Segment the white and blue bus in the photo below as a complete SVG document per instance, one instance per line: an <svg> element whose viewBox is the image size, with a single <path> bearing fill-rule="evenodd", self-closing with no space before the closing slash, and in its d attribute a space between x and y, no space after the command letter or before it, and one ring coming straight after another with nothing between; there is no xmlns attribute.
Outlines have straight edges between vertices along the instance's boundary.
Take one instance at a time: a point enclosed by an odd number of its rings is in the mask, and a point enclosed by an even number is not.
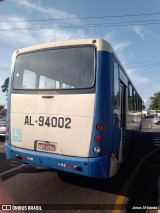
<svg viewBox="0 0 160 213"><path fill-rule="evenodd" d="M7 159L15 160L25 164L29 164L52 168L58 171L64 171L90 177L105 179L116 175L119 167L128 152L130 146L136 133L140 130L141 124L142 101L140 97L109 43L102 39L82 39L78 40L72 40L46 43L21 49L14 52L13 56L8 99L7 128L7 133L5 145Z"/></svg>

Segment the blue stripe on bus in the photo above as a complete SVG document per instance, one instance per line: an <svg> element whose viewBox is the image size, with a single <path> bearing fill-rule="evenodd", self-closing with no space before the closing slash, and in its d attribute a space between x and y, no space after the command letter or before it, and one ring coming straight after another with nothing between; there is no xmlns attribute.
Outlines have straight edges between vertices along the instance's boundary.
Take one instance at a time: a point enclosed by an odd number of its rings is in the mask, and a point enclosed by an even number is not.
<svg viewBox="0 0 160 213"><path fill-rule="evenodd" d="M108 153L112 153L113 149L113 145L112 143L113 137L112 138L113 131L112 133L113 121L113 82L113 73L112 71L113 69L112 54L109 53L105 51L101 51L97 53L97 60L98 60L96 76L96 98L95 103L94 118L93 123L91 140L89 154L90 157L94 157L98 156L94 153L93 148L96 144L100 146L102 151L101 151L100 155L104 155ZM98 133L97 129L96 128L96 124L100 122L105 124L105 130L101 133L100 134L102 136L103 140L102 142L98 143L94 140L95 135L99 134Z"/></svg>
<svg viewBox="0 0 160 213"><path fill-rule="evenodd" d="M109 176L110 166L110 162L111 156L109 155L105 155L101 157L93 158L72 157L68 156L64 156L56 154L46 153L36 151L28 150L11 146L7 144L6 145L6 153L7 159L16 160L17 162L17 160L25 164L30 164L38 166L46 167L64 171L70 172L81 175L86 176L98 178L108 178ZM76 170L72 168L67 168L63 165L67 165L79 166L81 169L81 171ZM20 159L20 157L27 157L28 160L24 159Z"/></svg>
<svg viewBox="0 0 160 213"><path fill-rule="evenodd" d="M93 158L89 158L89 177L101 178L104 179L109 178L110 169L111 161L111 154L106 154L106 155L99 157Z"/></svg>

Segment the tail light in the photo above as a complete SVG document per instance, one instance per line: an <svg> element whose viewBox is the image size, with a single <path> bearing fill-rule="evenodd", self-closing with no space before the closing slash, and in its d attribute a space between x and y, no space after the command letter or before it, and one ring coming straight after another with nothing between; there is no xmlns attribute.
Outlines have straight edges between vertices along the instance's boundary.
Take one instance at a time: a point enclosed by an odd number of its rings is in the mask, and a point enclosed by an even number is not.
<svg viewBox="0 0 160 213"><path fill-rule="evenodd" d="M103 138L102 137L100 133L102 133L104 131L105 127L103 123L97 123L96 128L98 130L99 134L96 135L94 139L95 139L96 142L101 142Z"/></svg>
<svg viewBox="0 0 160 213"><path fill-rule="evenodd" d="M101 142L102 140L102 136L100 135L96 135L95 138L96 143L97 142Z"/></svg>
<svg viewBox="0 0 160 213"><path fill-rule="evenodd" d="M104 127L105 128L103 123L99 123L96 125L96 129L101 132L104 131Z"/></svg>

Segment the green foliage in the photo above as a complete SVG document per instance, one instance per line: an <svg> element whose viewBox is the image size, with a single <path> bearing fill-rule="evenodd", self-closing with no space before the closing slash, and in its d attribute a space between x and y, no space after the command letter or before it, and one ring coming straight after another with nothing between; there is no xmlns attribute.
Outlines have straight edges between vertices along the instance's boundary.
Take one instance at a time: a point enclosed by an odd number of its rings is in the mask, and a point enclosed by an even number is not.
<svg viewBox="0 0 160 213"><path fill-rule="evenodd" d="M158 92L154 94L154 96L150 98L151 102L150 107L150 109L155 110L160 110L160 92Z"/></svg>
<svg viewBox="0 0 160 213"><path fill-rule="evenodd" d="M145 111L146 107L143 103L142 108L143 111L144 109Z"/></svg>
<svg viewBox="0 0 160 213"><path fill-rule="evenodd" d="M5 109L4 105L0 105L0 111L4 110Z"/></svg>
<svg viewBox="0 0 160 213"><path fill-rule="evenodd" d="M4 84L0 87L2 88L2 92L6 92L7 95L8 93L8 87L9 81L9 77L5 79Z"/></svg>

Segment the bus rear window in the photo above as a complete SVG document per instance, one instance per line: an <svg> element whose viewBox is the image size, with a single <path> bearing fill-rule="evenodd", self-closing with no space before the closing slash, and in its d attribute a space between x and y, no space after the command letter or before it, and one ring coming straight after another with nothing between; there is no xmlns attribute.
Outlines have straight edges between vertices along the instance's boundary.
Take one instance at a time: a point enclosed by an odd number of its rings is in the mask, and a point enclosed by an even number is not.
<svg viewBox="0 0 160 213"><path fill-rule="evenodd" d="M82 47L78 47L44 50L46 51L32 52L28 53L19 55L16 60L14 73L13 84L14 89L33 90L43 90L72 89L89 88L93 87L94 83L95 75L95 48L91 46Z"/></svg>

